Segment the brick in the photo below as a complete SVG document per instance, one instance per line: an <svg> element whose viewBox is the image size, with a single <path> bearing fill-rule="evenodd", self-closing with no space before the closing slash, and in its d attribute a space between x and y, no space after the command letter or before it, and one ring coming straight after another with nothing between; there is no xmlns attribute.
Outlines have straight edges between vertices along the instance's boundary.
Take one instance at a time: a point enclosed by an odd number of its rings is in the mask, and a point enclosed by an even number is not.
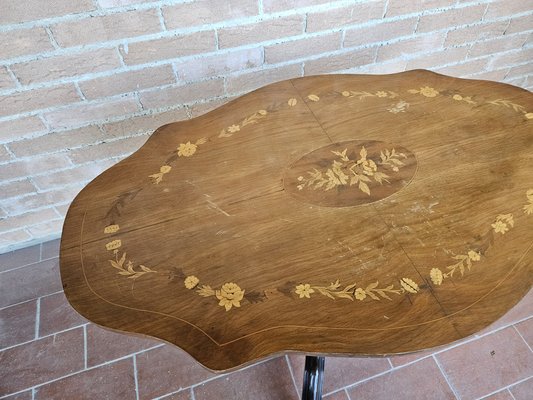
<svg viewBox="0 0 533 400"><path fill-rule="evenodd" d="M292 381L285 357L281 357L259 364L241 371L238 371L200 385L194 388L194 396L196 400L204 400L216 398L234 398L237 392L242 399L272 399L297 400L299 397Z"/></svg>
<svg viewBox="0 0 533 400"><path fill-rule="evenodd" d="M5 271L30 264L40 261L40 257L41 247L39 244L34 246L26 247L19 250L12 251L0 255L0 272ZM0 189L1 192L1 186Z"/></svg>
<svg viewBox="0 0 533 400"><path fill-rule="evenodd" d="M35 336L36 316L36 300L23 303L5 308L0 310L0 325L2 328L0 331L0 349L33 340Z"/></svg>
<svg viewBox="0 0 533 400"><path fill-rule="evenodd" d="M18 139L29 136L33 134L45 131L46 129L43 123L38 117L30 116L31 117L26 117L0 122L0 142L8 142L14 139Z"/></svg>
<svg viewBox="0 0 533 400"><path fill-rule="evenodd" d="M15 74L22 84L29 84L48 81L106 71L117 68L121 66L118 54L114 48L104 48L89 51L62 55L56 55L45 58L30 61L11 65L11 69Z"/></svg>
<svg viewBox="0 0 533 400"><path fill-rule="evenodd" d="M511 18L510 23L506 31L507 36L513 33L523 32L531 30L533 25L533 13L524 16Z"/></svg>
<svg viewBox="0 0 533 400"><path fill-rule="evenodd" d="M417 32L429 32L456 26L474 23L480 21L484 13L487 6L485 5L475 5L473 6L465 7L449 10L435 14L420 16L419 23L418 22Z"/></svg>
<svg viewBox="0 0 533 400"><path fill-rule="evenodd" d="M108 97L120 94L127 93L143 89L151 88L165 85L177 82L176 81L171 65L163 65L161 66L145 68L141 70L119 73L108 76L80 82L79 85L83 93L87 99L95 99L104 97Z"/></svg>
<svg viewBox="0 0 533 400"><path fill-rule="evenodd" d="M26 229L35 239L44 240L50 239L52 237L56 237L61 234L64 221L63 218L53 220L27 227Z"/></svg>
<svg viewBox="0 0 533 400"><path fill-rule="evenodd" d="M444 371L460 398L469 399L482 397L495 391L527 377L531 374L531 365L533 365L533 354L514 328L510 327L494 333L439 354L437 358ZM475 379L471 376L475 372Z"/></svg>
<svg viewBox="0 0 533 400"><path fill-rule="evenodd" d="M0 59L7 59L26 55L30 55L50 51L54 49L44 28L40 27L34 27L36 28L14 30L2 32L0 34L0 43L5 43L0 49Z"/></svg>
<svg viewBox="0 0 533 400"><path fill-rule="evenodd" d="M475 74L485 71L489 62L488 58L480 59L468 61L461 63L440 68L435 69L435 71L444 74L452 76L460 77L464 77Z"/></svg>
<svg viewBox="0 0 533 400"><path fill-rule="evenodd" d="M0 180L9 180L29 176L38 173L43 173L50 170L64 168L70 165L70 163L67 157L63 155L48 155L44 156L33 157L32 159L16 161L6 164L0 165Z"/></svg>
<svg viewBox="0 0 533 400"><path fill-rule="evenodd" d="M53 190L46 192L33 194L20 198L13 199L3 205L4 209L13 215L21 214L33 210L40 208L49 207L57 204L61 204L72 201L76 194L82 189L83 185L72 185L70 186L61 188L60 190Z"/></svg>
<svg viewBox="0 0 533 400"><path fill-rule="evenodd" d="M473 44L469 53L469 57L472 58L491 55L504 51L508 49L517 49L522 47L527 39L527 34L522 35L503 36L495 39L478 42Z"/></svg>
<svg viewBox="0 0 533 400"><path fill-rule="evenodd" d="M390 372L373 379L364 382L348 390L349 397L353 399L382 399L393 398L396 400L419 399L446 400L455 398L454 394L446 382L445 378L432 358L428 358L405 367Z"/></svg>
<svg viewBox="0 0 533 400"><path fill-rule="evenodd" d="M403 40L395 43L382 46L378 49L377 60L379 62L392 59L399 57L403 57L422 52L433 51L441 48L445 38L445 34L441 33L433 33L435 34L424 35L415 37L415 38Z"/></svg>
<svg viewBox="0 0 533 400"><path fill-rule="evenodd" d="M0 67L0 90L10 89L15 87L16 85L15 81L14 80L9 73L6 67Z"/></svg>
<svg viewBox="0 0 533 400"><path fill-rule="evenodd" d="M298 8L311 6L323 4L330 2L326 0L263 0L263 9L265 13L270 13L291 10Z"/></svg>
<svg viewBox="0 0 533 400"><path fill-rule="evenodd" d="M243 71L247 69L257 67L263 65L263 51L259 46L258 48L239 50L227 53L211 55L183 61L179 61L175 63L177 73L180 80L185 81L192 81L215 76L225 75L232 72L239 71Z"/></svg>
<svg viewBox="0 0 533 400"><path fill-rule="evenodd" d="M265 47L265 62L271 64L307 57L312 55L334 51L340 49L341 46L342 32L335 32L329 34L286 42Z"/></svg>
<svg viewBox="0 0 533 400"><path fill-rule="evenodd" d="M1 201L5 201L7 199L14 197L26 195L37 191L36 187L28 180L26 178L25 180L21 180L13 182L0 185Z"/></svg>
<svg viewBox="0 0 533 400"><path fill-rule="evenodd" d="M90 123L102 122L110 118L124 116L140 110L138 104L133 95L128 95L117 99L110 100L106 100L90 104L81 104L55 111L47 112L43 114L43 118L52 129L58 129L69 128L78 125L82 125Z"/></svg>
<svg viewBox="0 0 533 400"><path fill-rule="evenodd" d="M156 349L150 350L136 356L140 400L151 399L203 381L216 375L204 368L185 352L173 346L165 345ZM227 398L234 398L230 396Z"/></svg>
<svg viewBox="0 0 533 400"><path fill-rule="evenodd" d="M231 76L227 78L227 87L226 89L229 94L236 94L244 92L248 92L252 90L266 85L275 82L302 76L301 70L302 70L300 62L299 64L293 64L286 66L253 72L244 73L236 76Z"/></svg>
<svg viewBox="0 0 533 400"><path fill-rule="evenodd" d="M518 77L523 76L533 75L533 63L528 63L530 64L526 64L519 66L511 68L510 69L507 76L510 78L514 78Z"/></svg>
<svg viewBox="0 0 533 400"><path fill-rule="evenodd" d="M50 335L58 332L76 327L88 322L70 306L63 292L58 293L43 297L40 300L40 310L39 331L38 333L39 337Z"/></svg>
<svg viewBox="0 0 533 400"><path fill-rule="evenodd" d="M52 33L58 44L62 47L69 47L95 43L100 43L108 41L145 35L159 32L161 29L158 12L155 8L146 10L132 11L98 16L60 23L51 26Z"/></svg>
<svg viewBox="0 0 533 400"><path fill-rule="evenodd" d="M445 42L445 46L451 46L460 45L466 43L477 42L488 39L498 37L504 34L505 30L509 23L508 21L496 21L498 22L493 22L469 26L467 27L454 29L449 31Z"/></svg>
<svg viewBox="0 0 533 400"><path fill-rule="evenodd" d="M61 85L51 87L28 90L17 92L10 95L0 96L0 116L7 116L58 106L70 104L81 100L73 85Z"/></svg>
<svg viewBox="0 0 533 400"><path fill-rule="evenodd" d="M445 48L439 51L425 54L410 60L407 63L406 70L422 68L420 69L431 69L435 67L458 62L464 60L469 52L469 47L464 46L462 47L451 47Z"/></svg>
<svg viewBox="0 0 533 400"><path fill-rule="evenodd" d="M198 116L202 115L219 107L235 98L236 97L225 97L222 99L218 99L209 101L202 103L197 103L190 106L191 119Z"/></svg>
<svg viewBox="0 0 533 400"><path fill-rule="evenodd" d="M222 28L218 30L219 48L227 48L234 47L276 39L302 34L304 26L303 16L297 15L267 20L252 24L242 25L234 27Z"/></svg>
<svg viewBox="0 0 533 400"><path fill-rule="evenodd" d="M385 16L388 17L393 17L408 14L415 13L419 13L442 7L450 6L450 0L411 0L407 1L403 0L389 0Z"/></svg>
<svg viewBox="0 0 533 400"><path fill-rule="evenodd" d="M337 71L345 70L373 63L376 55L376 48L372 47L343 53L342 54L323 57L315 60L306 61L304 67L305 75L312 75L324 73L329 73Z"/></svg>
<svg viewBox="0 0 533 400"><path fill-rule="evenodd" d="M6 147L2 145L0 145L0 163L6 162L11 160L12 158L11 154L7 151Z"/></svg>
<svg viewBox="0 0 533 400"><path fill-rule="evenodd" d="M355 25L369 22L373 20L377 20L382 18L384 11L384 6L385 2L382 0L370 0L372 1L362 2L349 7L330 9L320 12L310 12L307 17L306 32L315 32L330 29L337 29L349 25Z"/></svg>
<svg viewBox="0 0 533 400"><path fill-rule="evenodd" d="M417 18L411 18L402 20L383 22L373 26L346 30L346 33L344 41L344 47L354 47L373 43L386 41L400 37L410 35L414 32L417 22Z"/></svg>
<svg viewBox="0 0 533 400"><path fill-rule="evenodd" d="M31 236L24 230L20 229L20 230L4 233L0 233L0 252L4 252L9 251L13 248L18 247L22 244L31 240Z"/></svg>
<svg viewBox="0 0 533 400"><path fill-rule="evenodd" d="M382 74L386 74L397 73L406 70L407 61L402 59L395 59L391 61L376 63L362 66L347 70L348 72L352 73L359 73Z"/></svg>
<svg viewBox="0 0 533 400"><path fill-rule="evenodd" d="M216 48L214 31L208 30L193 33L139 42L130 43L127 47L123 46L119 49L126 64L130 65L141 64L150 62L177 58L214 51Z"/></svg>
<svg viewBox="0 0 533 400"><path fill-rule="evenodd" d="M324 377L323 388L323 393L328 393L362 380L366 379L390 369L390 365L386 358L360 358L338 357L327 357L325 361L325 369L327 372ZM289 355L288 359L292 369L295 379L299 384L304 374L305 356ZM300 385L297 390L301 390Z"/></svg>
<svg viewBox="0 0 533 400"><path fill-rule="evenodd" d="M83 184L95 178L95 177L114 164L114 162L112 161L107 160L60 171L35 177L31 180L38 186L40 190L48 190L73 184Z"/></svg>
<svg viewBox="0 0 533 400"><path fill-rule="evenodd" d="M90 11L96 9L92 0L31 0L22 2L18 0L2 0L2 8L4 12L0 13L0 25L13 24L17 24L23 22L61 16L69 14Z"/></svg>
<svg viewBox="0 0 533 400"><path fill-rule="evenodd" d="M11 393L46 382L83 369L83 329L77 329L35 341L0 352L0 363L2 367L0 371L0 380L2 384L0 388L0 395Z"/></svg>
<svg viewBox="0 0 533 400"><path fill-rule="evenodd" d="M90 126L73 130L59 132L55 132L34 138L24 139L19 141L13 142L8 145L9 149L18 157L28 157L40 154L57 152L95 143L106 139L106 134L96 126Z"/></svg>
<svg viewBox="0 0 533 400"><path fill-rule="evenodd" d="M485 20L495 18L517 14L522 13L529 12L533 10L533 1L531 0L512 1L510 2L506 0L498 0L488 4L488 8L484 17Z"/></svg>
<svg viewBox="0 0 533 400"><path fill-rule="evenodd" d="M139 97L144 109L156 109L171 106L175 106L200 100L220 96L224 94L224 84L223 79L212 79L206 81L190 83L191 84L170 87L163 89L150 90L141 92Z"/></svg>
<svg viewBox="0 0 533 400"><path fill-rule="evenodd" d="M103 143L91 146L78 150L72 151L70 157L74 163L81 164L81 163L92 162L113 157L124 157L139 149L147 140L147 136L143 135L141 136L132 137L105 143Z"/></svg>
<svg viewBox="0 0 533 400"><path fill-rule="evenodd" d="M133 360L131 358L79 373L39 387L36 391L34 400L44 400L58 398L63 398L68 392L68 396L73 399L79 399L86 398L90 392L90 398L97 399L136 399Z"/></svg>
<svg viewBox="0 0 533 400"><path fill-rule="evenodd" d="M119 7L127 5L143 3L153 2L153 0L97 0L98 4L100 8L110 8Z"/></svg>
<svg viewBox="0 0 533 400"><path fill-rule="evenodd" d="M70 205L71 204L66 204L62 205L58 205L54 206L54 207L59 214L64 218L66 216L68 209Z"/></svg>
<svg viewBox="0 0 533 400"><path fill-rule="evenodd" d="M58 216L52 208L40 210L39 211L29 212L15 216L11 216L7 218L0 220L0 231L5 231L14 230L18 228L36 224L44 220L58 218Z"/></svg>
<svg viewBox="0 0 533 400"><path fill-rule="evenodd" d="M211 24L223 21L225 22L235 19L253 16L258 14L258 2L255 0L227 0L223 2L216 0L200 0L190 3L184 3L163 7L162 11L166 27L171 30L178 29L207 24Z"/></svg>
<svg viewBox="0 0 533 400"><path fill-rule="evenodd" d="M529 378L529 379L518 384L513 386L509 389L512 394L512 400L530 400L531 394L533 391L533 378Z"/></svg>
<svg viewBox="0 0 533 400"><path fill-rule="evenodd" d="M162 344L161 342L147 337L139 337L110 331L91 324L87 326L87 365L90 367L108 362L108 361L124 357L130 354L136 353Z"/></svg>
<svg viewBox="0 0 533 400"><path fill-rule="evenodd" d="M54 240L42 243L41 248L41 260L45 260L50 258L54 258L59 256L60 239L55 239L57 240Z"/></svg>
<svg viewBox="0 0 533 400"><path fill-rule="evenodd" d="M530 63L533 58L533 47L528 48L519 49L499 54L493 54L491 58L490 67L492 69L497 69L509 66L515 66L515 64Z"/></svg>
<svg viewBox="0 0 533 400"><path fill-rule="evenodd" d="M58 259L51 259L16 269L2 272L2 279L0 279L0 286L2 295L0 299L0 307L4 307L18 303L34 299L38 297L59 291L62 289L59 273Z"/></svg>
<svg viewBox="0 0 533 400"><path fill-rule="evenodd" d="M504 69L489 71L470 75L469 78L476 79L488 80L499 81L503 81L509 69L508 68L504 68Z"/></svg>
<svg viewBox="0 0 533 400"><path fill-rule="evenodd" d="M147 133L151 133L160 126L186 119L188 118L187 113L185 108L179 108L161 113L138 116L121 121L105 124L103 127L104 129L110 137L122 137Z"/></svg>

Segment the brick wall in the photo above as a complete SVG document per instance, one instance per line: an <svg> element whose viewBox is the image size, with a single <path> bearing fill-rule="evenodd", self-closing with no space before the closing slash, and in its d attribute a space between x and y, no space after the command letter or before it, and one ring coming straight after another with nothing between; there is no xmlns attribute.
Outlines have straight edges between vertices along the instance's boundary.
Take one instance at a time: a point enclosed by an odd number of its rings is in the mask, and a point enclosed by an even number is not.
<svg viewBox="0 0 533 400"><path fill-rule="evenodd" d="M152 130L165 123L197 116L235 97L270 82L306 75L336 72L367 73L388 73L417 68L424 68L455 76L502 81L533 90L533 0L379 0L345 1L301 0L198 0L194 1L102 0L0 0L0 252L59 236L64 215L72 198L90 179L140 146Z"/></svg>

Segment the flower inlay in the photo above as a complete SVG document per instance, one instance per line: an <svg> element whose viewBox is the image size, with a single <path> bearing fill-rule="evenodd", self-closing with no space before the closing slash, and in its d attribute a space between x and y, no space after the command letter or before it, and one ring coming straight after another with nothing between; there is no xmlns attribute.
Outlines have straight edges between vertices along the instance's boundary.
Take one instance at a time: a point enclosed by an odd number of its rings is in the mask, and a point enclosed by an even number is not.
<svg viewBox="0 0 533 400"><path fill-rule="evenodd" d="M390 195L405 186L413 176L416 169L416 159L410 151L400 146L374 141L350 141L331 145L316 150L304 156L293 165L286 173L284 184L287 191L299 198L303 198L310 203L326 206L349 206L372 202Z"/></svg>

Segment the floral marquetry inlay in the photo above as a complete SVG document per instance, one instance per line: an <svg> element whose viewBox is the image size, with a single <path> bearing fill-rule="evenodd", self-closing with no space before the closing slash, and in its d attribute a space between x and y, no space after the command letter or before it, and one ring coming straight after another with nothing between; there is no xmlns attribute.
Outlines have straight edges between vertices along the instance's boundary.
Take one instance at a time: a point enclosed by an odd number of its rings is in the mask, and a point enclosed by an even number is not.
<svg viewBox="0 0 533 400"><path fill-rule="evenodd" d="M327 206L352 206L372 202L388 196L404 187L412 178L416 170L416 159L413 153L403 147L376 141L351 141L331 145L318 149L304 156L286 171L284 182L285 189L297 197L312 203Z"/></svg>

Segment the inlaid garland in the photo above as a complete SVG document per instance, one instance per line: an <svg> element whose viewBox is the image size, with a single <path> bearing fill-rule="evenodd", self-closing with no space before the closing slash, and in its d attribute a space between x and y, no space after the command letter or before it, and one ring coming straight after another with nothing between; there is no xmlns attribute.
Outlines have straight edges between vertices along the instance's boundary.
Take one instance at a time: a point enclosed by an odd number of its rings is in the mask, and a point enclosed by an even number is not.
<svg viewBox="0 0 533 400"><path fill-rule="evenodd" d="M182 279L185 290L194 291L198 296L218 299L218 305L229 311L234 307L239 308L243 300L253 303L266 301L267 297L264 293L256 291L246 291L234 282L226 282L217 289L208 284L200 284L200 279L193 275L185 276L179 269L170 272L158 271L141 264L137 265L127 258L127 253L119 250L122 246L122 240L116 237L105 245L106 249L114 254L114 259L109 260L110 265L117 270L117 274L134 280L150 274L158 274ZM364 301L394 300L390 297L405 294L416 295L423 289L411 278L403 277L397 281L382 285L377 280L367 284L359 285L355 282L342 287L338 279L328 285L304 283L293 284L289 282L285 287L275 288L282 293L290 293L294 299L309 299L316 294L335 300L340 299ZM339 157L323 175L321 171L309 171L309 177L301 177L301 190L306 188L329 190L336 186L357 183L360 190L368 194L370 190L366 184L371 177L381 184L388 179L388 175L378 170L378 166L371 160L366 160L366 151L363 146L358 160L352 160L346 157L346 151L333 153ZM259 110L237 122L222 129L218 135L180 143L178 147L167 159L157 172L149 176L153 184L157 185L163 181L165 175L171 172L173 163L180 158L189 158L197 154L199 147L213 140L230 138L250 125L258 123L273 113L285 107L295 107L299 101L295 98L290 98L284 103L275 104L268 108ZM456 271L462 276L484 257L484 253L477 249L469 249L463 254L451 255L453 262L443 267L432 267L429 273L429 280L436 286L443 284L446 279L453 278ZM395 114L406 112L410 104L393 91L379 90L374 92L346 90L341 92L333 92L343 97L362 101L368 98L394 99L395 103L389 104L387 111ZM106 216L110 218L111 223L104 228L104 234L114 235L121 229L115 221L120 215L120 210L143 189L139 189L119 196ZM445 95L455 101L475 105L482 104L468 96L451 91L440 91L428 86L424 86L418 89L409 89L406 93L432 98ZM499 234L503 235L515 226L513 214L499 214L490 225L492 229L487 235ZM402 154L388 149L381 155L381 165L388 166L396 173L402 165ZM523 115L526 119L533 119L533 112L527 112L525 107L504 99L496 99L483 103L508 108ZM339 176L336 163L347 163L354 166L356 178ZM528 215L533 214L533 188L526 192L527 203L523 206L523 212ZM306 98L312 102L320 102L320 96L310 93Z"/></svg>

